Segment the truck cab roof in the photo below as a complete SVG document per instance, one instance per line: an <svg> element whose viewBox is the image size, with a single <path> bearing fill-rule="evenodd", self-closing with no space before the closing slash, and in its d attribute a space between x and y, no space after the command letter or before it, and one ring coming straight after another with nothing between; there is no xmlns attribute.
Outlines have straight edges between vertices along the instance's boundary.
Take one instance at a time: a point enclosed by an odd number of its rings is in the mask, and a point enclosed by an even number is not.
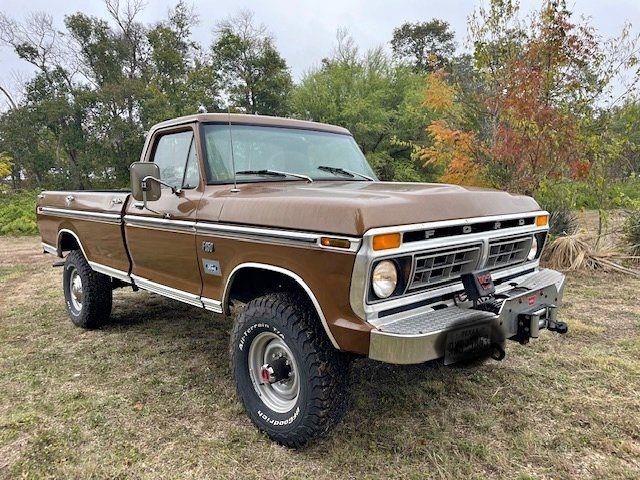
<svg viewBox="0 0 640 480"><path fill-rule="evenodd" d="M333 125L323 123L279 117L261 115L217 113L205 113L184 116L162 122L155 125L151 128L150 133L162 128L172 127L196 122L203 123L228 123L240 125L253 125L311 130L342 134L351 136L351 133L345 128Z"/></svg>

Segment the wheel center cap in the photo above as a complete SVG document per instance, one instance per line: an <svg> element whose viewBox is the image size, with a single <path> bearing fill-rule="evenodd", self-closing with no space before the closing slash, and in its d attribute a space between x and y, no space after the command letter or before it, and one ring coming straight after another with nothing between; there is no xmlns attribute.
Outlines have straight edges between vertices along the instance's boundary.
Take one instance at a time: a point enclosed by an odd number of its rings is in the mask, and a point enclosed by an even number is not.
<svg viewBox="0 0 640 480"><path fill-rule="evenodd" d="M263 365L260 370L260 379L263 384L270 384L286 380L291 376L291 367L288 361L285 357L278 357L271 363Z"/></svg>

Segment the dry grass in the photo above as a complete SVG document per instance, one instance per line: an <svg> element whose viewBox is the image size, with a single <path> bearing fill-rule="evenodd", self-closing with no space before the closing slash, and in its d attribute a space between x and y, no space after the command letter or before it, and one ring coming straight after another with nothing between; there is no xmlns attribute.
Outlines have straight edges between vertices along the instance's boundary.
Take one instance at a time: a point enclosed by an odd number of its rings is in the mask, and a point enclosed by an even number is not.
<svg viewBox="0 0 640 480"><path fill-rule="evenodd" d="M345 420L330 437L301 452L290 451L267 440L254 429L235 399L227 365L228 322L220 317L151 294L116 291L112 323L94 332L74 328L67 318L62 299L60 269L51 269L49 256L39 255L37 238L0 240L0 478L360 478L640 478L640 305L637 299L640 280L627 276L600 272L570 276L562 318L568 321L571 333L562 337L543 333L538 341L527 347L509 344L507 360L468 369L448 368L435 364L401 368L358 359L353 368L353 405Z"/></svg>

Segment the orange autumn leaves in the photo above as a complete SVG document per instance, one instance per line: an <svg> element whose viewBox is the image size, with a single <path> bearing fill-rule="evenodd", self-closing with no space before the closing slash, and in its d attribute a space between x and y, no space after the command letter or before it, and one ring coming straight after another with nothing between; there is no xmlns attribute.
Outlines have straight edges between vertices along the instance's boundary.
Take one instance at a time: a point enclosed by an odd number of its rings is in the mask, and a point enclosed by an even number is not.
<svg viewBox="0 0 640 480"><path fill-rule="evenodd" d="M418 157L426 165L437 165L443 168L442 182L476 186L492 186L530 194L538 188L543 180L568 175L572 177L583 176L588 170L588 164L582 160L581 150L575 118L566 112L549 102L544 74L530 65L526 60L511 63L504 81L505 88L496 96L478 96L472 99L474 108L482 113L486 127L482 136L477 130L466 127L465 106L457 99L459 91L449 81L446 73L441 71L430 74L427 78L423 104L434 113L435 119L426 127L431 143L417 150Z"/></svg>
<svg viewBox="0 0 640 480"><path fill-rule="evenodd" d="M432 121L426 129L432 140L432 144L418 150L418 155L425 165L441 165L445 168L441 180L448 183L480 186L486 183L483 177L483 167L475 160L479 146L475 133L454 127L456 117L460 115L459 107L455 102L455 89L446 82L446 74L442 71L429 74L424 96L423 105L432 110L441 118Z"/></svg>

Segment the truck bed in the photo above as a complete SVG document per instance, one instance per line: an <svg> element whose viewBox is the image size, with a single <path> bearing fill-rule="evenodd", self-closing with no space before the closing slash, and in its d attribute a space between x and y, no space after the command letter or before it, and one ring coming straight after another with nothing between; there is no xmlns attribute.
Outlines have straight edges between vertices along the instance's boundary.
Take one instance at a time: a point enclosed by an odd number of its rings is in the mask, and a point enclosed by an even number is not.
<svg viewBox="0 0 640 480"><path fill-rule="evenodd" d="M122 217L130 198L130 192L122 190L87 190L83 191L44 191L39 195L37 205L37 219L44 249L61 257L63 251L71 249L75 241L81 249L94 270L122 279L126 279L131 267L123 233Z"/></svg>

